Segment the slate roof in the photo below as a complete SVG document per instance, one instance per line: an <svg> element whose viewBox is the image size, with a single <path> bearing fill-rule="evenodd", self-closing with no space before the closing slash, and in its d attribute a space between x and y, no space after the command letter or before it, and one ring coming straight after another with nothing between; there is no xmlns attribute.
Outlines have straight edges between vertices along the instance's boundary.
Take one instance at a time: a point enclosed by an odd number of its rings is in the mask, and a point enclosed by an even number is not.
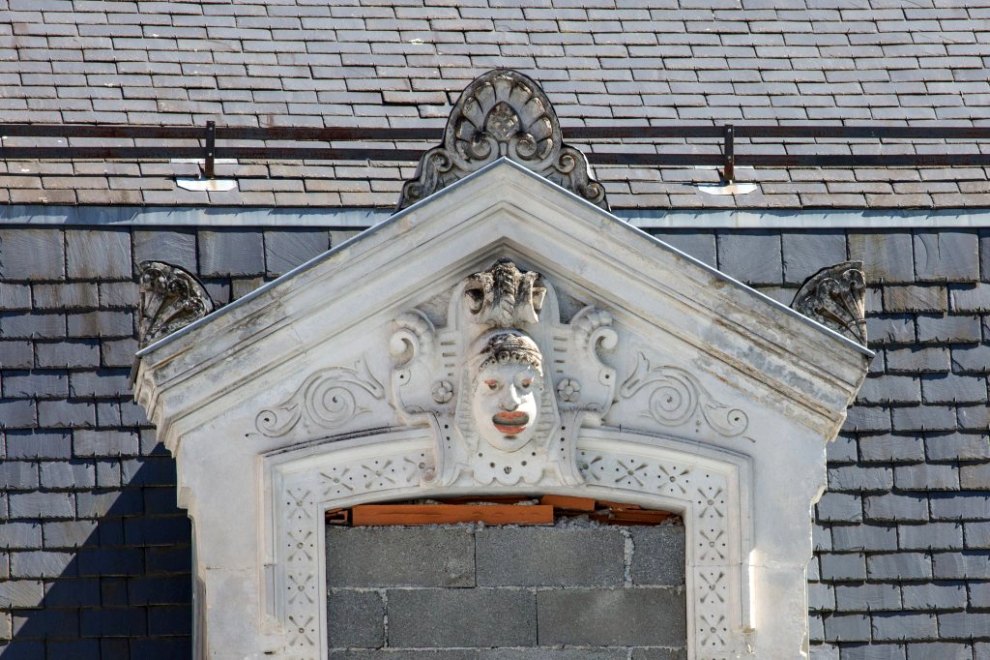
<svg viewBox="0 0 990 660"><path fill-rule="evenodd" d="M566 126L630 124L785 123L990 125L990 1L959 3L813 0L778 3L761 0L672 0L644 3L603 0L464 0L428 3L386 0L338 2L110 2L55 0L11 0L0 2L0 111L5 122L201 125L292 126L441 127L460 90L478 74L495 67L515 67L542 83ZM62 204L186 204L393 207L401 181L412 175L413 163L221 163L218 172L240 178L238 192L191 192L175 187L174 176L197 176L196 162L46 162L0 163L0 202ZM740 197L702 195L689 183L717 181L715 169L599 167L595 171L606 186L612 207L977 207L990 205L989 168L737 170L738 179L759 181L761 191ZM935 150L986 154L989 146L961 141L948 144L885 144L882 153ZM877 153L878 143L790 144L788 152ZM583 146L590 151L655 148L647 145L597 143ZM783 152L772 143L737 145L737 151ZM718 146L711 142L691 147L714 154ZM6 138L3 145L24 144L26 139Z"/></svg>

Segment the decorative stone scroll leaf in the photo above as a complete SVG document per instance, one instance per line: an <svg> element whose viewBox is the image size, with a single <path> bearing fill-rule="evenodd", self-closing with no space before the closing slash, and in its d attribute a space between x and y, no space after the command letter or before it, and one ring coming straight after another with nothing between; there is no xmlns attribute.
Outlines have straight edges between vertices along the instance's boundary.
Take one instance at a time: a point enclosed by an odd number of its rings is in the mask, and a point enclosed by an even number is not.
<svg viewBox="0 0 990 660"><path fill-rule="evenodd" d="M430 195L503 156L521 164L608 211L604 187L591 177L586 157L579 151L563 143L558 119L545 93L531 78L512 70L498 69L481 75L466 87L449 117L441 145L425 153L421 159L414 179L404 184L398 207L402 209Z"/></svg>
<svg viewBox="0 0 990 660"><path fill-rule="evenodd" d="M258 431L269 437L283 436L294 428L301 420L324 429L334 429L344 425L356 416L369 410L358 404L357 395L362 393L375 399L383 399L384 387L371 374L363 360L359 360L353 368L335 367L322 370L310 376L288 400L270 409L263 410L256 416L255 425Z"/></svg>
<svg viewBox="0 0 990 660"><path fill-rule="evenodd" d="M214 303L201 283L192 275L180 267L157 261L145 261L139 264L139 287L140 293L138 338L140 347L145 347L209 314L214 308Z"/></svg>
<svg viewBox="0 0 990 660"><path fill-rule="evenodd" d="M499 259L489 270L473 274L468 279L465 289L469 312L473 315L473 320L478 324L501 328L507 328L519 325L537 323L547 291L541 284L540 273L520 271L510 259Z"/></svg>
<svg viewBox="0 0 990 660"><path fill-rule="evenodd" d="M620 395L624 398L631 398L646 387L650 389L647 411L643 413L663 425L680 426L694 419L697 425L704 421L714 431L726 437L738 436L745 432L749 424L748 415L743 411L718 402L703 387L698 379L685 370L672 366L652 367L643 353L639 353L637 365L634 371L621 386Z"/></svg>
<svg viewBox="0 0 990 660"><path fill-rule="evenodd" d="M863 345L867 344L867 331L865 317L865 277L861 261L848 261L822 269L807 279L796 294L790 306L795 310Z"/></svg>

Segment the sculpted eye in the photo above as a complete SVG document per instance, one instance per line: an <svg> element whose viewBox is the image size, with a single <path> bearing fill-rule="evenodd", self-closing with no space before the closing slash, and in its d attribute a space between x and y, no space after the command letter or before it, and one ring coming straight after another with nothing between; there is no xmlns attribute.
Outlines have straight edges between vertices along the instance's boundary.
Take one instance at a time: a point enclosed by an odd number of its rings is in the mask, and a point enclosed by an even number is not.
<svg viewBox="0 0 990 660"><path fill-rule="evenodd" d="M497 380L486 380L485 383L489 389L489 390L493 391L498 389L499 388L499 384Z"/></svg>
<svg viewBox="0 0 990 660"><path fill-rule="evenodd" d="M532 379L528 378L524 378L520 383L521 387L524 388L528 389L531 385L532 383Z"/></svg>

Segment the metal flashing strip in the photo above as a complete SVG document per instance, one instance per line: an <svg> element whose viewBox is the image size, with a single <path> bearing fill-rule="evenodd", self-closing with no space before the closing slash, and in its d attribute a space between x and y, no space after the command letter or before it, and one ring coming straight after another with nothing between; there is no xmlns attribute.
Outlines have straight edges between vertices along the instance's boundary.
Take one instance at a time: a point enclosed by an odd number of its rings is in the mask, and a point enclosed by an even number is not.
<svg viewBox="0 0 990 660"><path fill-rule="evenodd" d="M211 206L191 207L6 205L0 207L0 226L45 226L192 227L273 228L284 229L309 227L346 230L362 230L380 223L393 215L392 209L300 207L229 207ZM611 213L643 230L720 229L844 229L877 230L891 229L990 228L990 208L954 209L739 209L717 210L675 209L614 209Z"/></svg>

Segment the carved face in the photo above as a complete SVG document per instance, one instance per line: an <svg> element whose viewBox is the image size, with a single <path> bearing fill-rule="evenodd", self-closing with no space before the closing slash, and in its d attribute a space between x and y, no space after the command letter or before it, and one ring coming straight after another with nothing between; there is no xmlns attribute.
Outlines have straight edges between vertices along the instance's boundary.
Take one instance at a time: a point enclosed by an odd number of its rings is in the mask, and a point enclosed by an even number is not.
<svg viewBox="0 0 990 660"><path fill-rule="evenodd" d="M473 379L472 412L478 434L492 446L503 451L512 452L526 445L532 437L539 412L539 395L542 388L542 356L538 347L532 339L521 332L509 330L496 332L482 339L482 346L478 354L477 370Z"/></svg>
<svg viewBox="0 0 990 660"><path fill-rule="evenodd" d="M512 452L524 447L532 437L539 411L538 395L542 385L542 379L534 366L524 363L510 362L499 364L489 364L479 372L473 397L472 410L479 434L492 446L503 451Z"/></svg>

